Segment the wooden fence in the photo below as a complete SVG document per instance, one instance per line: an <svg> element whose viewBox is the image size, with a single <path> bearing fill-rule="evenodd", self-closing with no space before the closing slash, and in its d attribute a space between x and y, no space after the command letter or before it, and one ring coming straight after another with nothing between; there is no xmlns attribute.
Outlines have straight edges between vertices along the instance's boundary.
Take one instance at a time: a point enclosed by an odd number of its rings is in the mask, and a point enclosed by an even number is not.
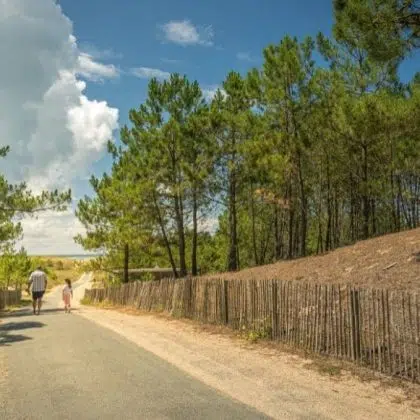
<svg viewBox="0 0 420 420"><path fill-rule="evenodd" d="M130 306L147 311L165 311L176 317L183 317L198 320L204 323L224 324L234 329L252 332L258 336L280 341L313 352L351 361L383 373L420 383L420 307L419 296L412 293L382 289L357 289L347 286L307 284L274 280L259 280L238 281L191 279L172 280L167 279L153 282L136 282L110 288L86 290L86 298L95 303L106 301L113 304Z"/></svg>
<svg viewBox="0 0 420 420"><path fill-rule="evenodd" d="M0 310L5 308L6 306L15 305L19 303L21 299L21 291L19 290L4 290L0 289Z"/></svg>

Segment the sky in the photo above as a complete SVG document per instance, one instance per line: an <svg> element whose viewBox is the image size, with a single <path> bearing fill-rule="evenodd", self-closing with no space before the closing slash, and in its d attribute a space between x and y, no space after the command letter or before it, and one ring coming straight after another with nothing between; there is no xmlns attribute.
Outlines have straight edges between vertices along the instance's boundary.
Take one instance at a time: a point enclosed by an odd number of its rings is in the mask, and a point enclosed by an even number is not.
<svg viewBox="0 0 420 420"><path fill-rule="evenodd" d="M0 140L11 147L11 153L2 163L3 171L10 181L17 182L25 180L34 192L55 188L72 188L74 201L68 211L61 213L44 213L35 218L23 219L24 238L20 243L32 254L80 254L82 250L72 239L84 230L73 213L77 200L92 193L88 180L91 174L99 175L109 170L111 162L106 150L107 140L118 141L118 129L128 122L128 110L138 107L146 98L148 81L152 77L165 78L172 72L178 72L198 81L207 97L212 95L231 69L244 73L262 63L262 49L269 44L277 43L287 34L301 38L307 35L315 36L319 31L330 36L333 22L332 0L238 0L202 2L187 0L158 0L150 1L128 0L1 0L0 5L0 54L3 59L0 68ZM401 74L402 80L409 80L419 66L420 54L403 64Z"/></svg>

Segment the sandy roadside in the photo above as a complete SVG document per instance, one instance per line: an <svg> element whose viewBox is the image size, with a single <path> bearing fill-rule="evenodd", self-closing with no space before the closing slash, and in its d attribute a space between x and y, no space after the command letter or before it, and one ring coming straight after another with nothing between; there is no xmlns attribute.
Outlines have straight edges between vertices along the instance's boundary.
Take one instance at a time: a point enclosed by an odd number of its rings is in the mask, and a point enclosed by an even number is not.
<svg viewBox="0 0 420 420"><path fill-rule="evenodd" d="M169 320L153 315L131 315L115 311L81 307L78 314L104 327L112 330L174 365L205 383L252 407L274 418L283 419L409 419L420 418L420 411L404 400L403 391L393 388L385 389L375 382L364 383L348 375L337 378L326 377L304 366L310 362L289 354L276 352L256 346L252 348L227 336L199 331L190 323L174 320Z"/></svg>

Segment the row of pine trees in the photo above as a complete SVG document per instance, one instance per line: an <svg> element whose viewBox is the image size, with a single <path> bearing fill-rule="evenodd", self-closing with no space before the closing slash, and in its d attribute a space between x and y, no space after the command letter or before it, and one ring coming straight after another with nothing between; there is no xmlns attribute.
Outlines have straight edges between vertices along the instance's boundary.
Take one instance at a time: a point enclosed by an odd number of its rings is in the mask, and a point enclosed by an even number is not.
<svg viewBox="0 0 420 420"><path fill-rule="evenodd" d="M343 39L331 40L320 34L317 38L300 40L287 36L278 44L264 48L262 65L244 74L230 72L211 101L206 100L198 83L176 73L166 80L151 79L146 101L129 113L130 125L122 128L118 145L110 142L109 151L113 157L112 169L101 177L90 180L96 194L79 201L77 214L88 233L75 239L87 249L105 250L105 257L95 262L105 269L124 267L126 281L128 267L163 265L172 267L175 276L241 268L325 252L359 240L419 226L420 215L420 75L405 84L399 78L400 56L377 61L360 44Z"/></svg>

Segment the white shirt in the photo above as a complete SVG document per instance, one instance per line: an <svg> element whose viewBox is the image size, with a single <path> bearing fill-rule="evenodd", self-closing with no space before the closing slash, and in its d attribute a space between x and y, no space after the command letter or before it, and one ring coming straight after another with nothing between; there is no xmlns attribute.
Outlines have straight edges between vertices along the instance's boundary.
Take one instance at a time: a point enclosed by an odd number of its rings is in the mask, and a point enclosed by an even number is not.
<svg viewBox="0 0 420 420"><path fill-rule="evenodd" d="M70 288L67 284L63 289L63 293L66 294L71 294L72 292L72 288Z"/></svg>
<svg viewBox="0 0 420 420"><path fill-rule="evenodd" d="M30 276L28 284L29 284L29 288L32 284L32 291L35 292L44 292L46 287L47 278L46 274L42 271L38 270L35 270Z"/></svg>

